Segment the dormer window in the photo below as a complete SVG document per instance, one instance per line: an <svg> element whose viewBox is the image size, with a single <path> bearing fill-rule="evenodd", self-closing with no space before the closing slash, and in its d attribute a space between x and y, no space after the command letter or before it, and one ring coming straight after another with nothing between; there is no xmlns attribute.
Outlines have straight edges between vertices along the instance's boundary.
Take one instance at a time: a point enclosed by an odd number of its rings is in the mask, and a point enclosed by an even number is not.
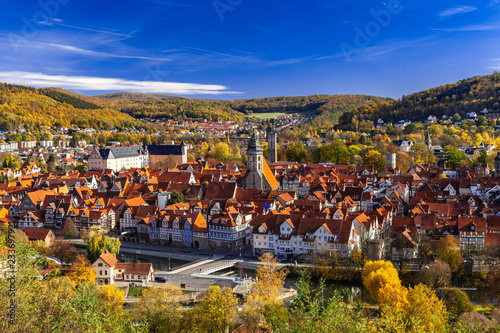
<svg viewBox="0 0 500 333"><path fill-rule="evenodd" d="M473 224L470 228L471 231L475 231L475 227Z"/></svg>

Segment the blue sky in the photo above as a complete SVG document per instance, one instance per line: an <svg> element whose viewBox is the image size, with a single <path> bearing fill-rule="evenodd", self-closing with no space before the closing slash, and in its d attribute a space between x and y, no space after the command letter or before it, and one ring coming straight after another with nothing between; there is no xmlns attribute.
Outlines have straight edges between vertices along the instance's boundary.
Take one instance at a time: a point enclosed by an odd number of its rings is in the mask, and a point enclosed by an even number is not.
<svg viewBox="0 0 500 333"><path fill-rule="evenodd" d="M490 74L500 68L500 0L468 1L393 0L375 1L306 1L216 0L107 0L103 1L57 0L22 1L0 0L0 81L39 87L54 86L89 95L118 91L175 94L193 97L226 99L321 94L369 94L393 98L476 75Z"/></svg>

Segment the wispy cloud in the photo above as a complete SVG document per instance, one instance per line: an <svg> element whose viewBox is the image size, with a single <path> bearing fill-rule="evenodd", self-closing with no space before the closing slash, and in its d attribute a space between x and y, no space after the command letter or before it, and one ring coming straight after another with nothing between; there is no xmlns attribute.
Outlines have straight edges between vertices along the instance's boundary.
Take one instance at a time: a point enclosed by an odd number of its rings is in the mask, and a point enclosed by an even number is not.
<svg viewBox="0 0 500 333"><path fill-rule="evenodd" d="M416 47L421 47L426 42L433 38L432 36L416 39L396 39L386 40L379 44L362 48L356 48L349 52L341 52L329 55L321 56L314 59L318 61L325 60L334 60L344 58L349 62L353 60L366 59L373 61L375 58L392 53L401 49Z"/></svg>
<svg viewBox="0 0 500 333"><path fill-rule="evenodd" d="M454 32L469 31L487 31L498 30L500 29L500 25L470 25L466 26L453 28L431 28L431 30L438 31Z"/></svg>
<svg viewBox="0 0 500 333"><path fill-rule="evenodd" d="M36 23L48 26L61 26L74 29L100 33L128 38L132 37L134 31L127 34L122 33L103 28L93 27L77 24L72 24L74 23L69 24L62 20L57 18L52 18L47 20L38 22Z"/></svg>
<svg viewBox="0 0 500 333"><path fill-rule="evenodd" d="M228 49L228 51L242 53L250 55L253 55L253 53L245 51L238 50L232 49Z"/></svg>
<svg viewBox="0 0 500 333"><path fill-rule="evenodd" d="M490 4L487 6L490 7L500 3L500 0L491 0Z"/></svg>
<svg viewBox="0 0 500 333"><path fill-rule="evenodd" d="M0 81L16 84L39 87L58 87L71 90L86 91L122 91L148 93L175 94L184 95L208 95L231 94L237 94L241 92L229 91L226 86L218 85L211 85L191 83L168 82L152 81L139 81L116 78L109 78L82 76L49 75L41 73L37 73L20 71L6 71L0 73Z"/></svg>
<svg viewBox="0 0 500 333"><path fill-rule="evenodd" d="M69 45L60 44L54 43L47 43L46 46L55 48L70 52L86 55L100 57L114 58L135 59L145 60L162 61L171 61L171 59L167 58L151 57L147 56L131 55L126 55L111 53L88 50L73 46Z"/></svg>
<svg viewBox="0 0 500 333"><path fill-rule="evenodd" d="M458 6L456 7L447 9L438 13L439 16L444 18L452 16L458 14L468 13L473 11L477 10L477 8L473 6Z"/></svg>
<svg viewBox="0 0 500 333"><path fill-rule="evenodd" d="M208 53L214 54L222 56L234 58L246 60L252 60L251 58L233 55L231 54L214 51L204 49L200 48L191 47L187 46L182 46L186 49L189 49L198 51Z"/></svg>
<svg viewBox="0 0 500 333"><path fill-rule="evenodd" d="M64 44L51 42L33 41L20 39L15 42L17 42L16 47L19 47L44 50L48 50L52 49L82 55L94 57L109 58L134 59L142 60L163 61L171 61L172 59L161 57L144 56L140 55L123 54L115 53L94 51L71 45Z"/></svg>

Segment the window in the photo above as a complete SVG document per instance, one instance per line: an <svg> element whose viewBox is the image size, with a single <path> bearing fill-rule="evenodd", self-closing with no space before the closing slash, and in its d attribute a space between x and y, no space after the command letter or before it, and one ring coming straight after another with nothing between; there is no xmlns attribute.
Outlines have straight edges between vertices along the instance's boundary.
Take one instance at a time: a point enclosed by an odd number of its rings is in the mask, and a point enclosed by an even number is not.
<svg viewBox="0 0 500 333"><path fill-rule="evenodd" d="M103 275L101 270L99 274L99 275Z"/></svg>

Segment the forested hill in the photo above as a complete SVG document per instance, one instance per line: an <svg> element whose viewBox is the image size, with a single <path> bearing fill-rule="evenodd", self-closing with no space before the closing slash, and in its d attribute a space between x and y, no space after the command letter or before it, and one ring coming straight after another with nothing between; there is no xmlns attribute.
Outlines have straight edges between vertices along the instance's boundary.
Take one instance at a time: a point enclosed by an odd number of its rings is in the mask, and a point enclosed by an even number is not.
<svg viewBox="0 0 500 333"><path fill-rule="evenodd" d="M39 128L43 126L68 126L91 127L106 129L117 127L128 127L137 122L135 119L103 104L98 100L71 93L61 89L48 88L40 89L29 87L0 83L0 130L9 131L18 128L19 124L24 124L31 128Z"/></svg>
<svg viewBox="0 0 500 333"><path fill-rule="evenodd" d="M235 100L229 102L231 108L246 114L259 113L286 113L291 114L312 113L324 116L327 120L335 122L342 113L367 103L376 103L388 100L388 99L375 96L361 95L313 95L309 96L275 97Z"/></svg>
<svg viewBox="0 0 500 333"><path fill-rule="evenodd" d="M468 112L479 112L485 108L492 112L500 112L500 72L485 76L477 76L427 90L404 96L399 100L390 100L376 104L375 103L361 106L354 110L345 113L339 118L338 129L354 129L356 124L370 126L370 122L375 123L380 118L387 122L407 119L413 121L424 121L428 116L433 115L441 119L443 115L451 117L456 113L465 119Z"/></svg>
<svg viewBox="0 0 500 333"><path fill-rule="evenodd" d="M139 101L166 101L175 100L188 99L185 97L172 95L152 94L147 94L127 92L118 92L114 93L93 96L96 98L107 99L120 99L126 101L138 102Z"/></svg>
<svg viewBox="0 0 500 333"><path fill-rule="evenodd" d="M274 97L233 100L186 99L168 99L155 100L148 97L157 95L130 94L126 96L132 99L125 99L121 93L116 95L106 95L106 98L118 102L120 111L139 119L149 119L166 120L170 119L181 120L201 120L206 119L210 121L240 119L246 116L262 116L267 113L271 117L281 114L315 114L320 115L324 121L335 123L340 115L345 112L367 103L378 103L389 99L374 96L356 95L320 95L285 97Z"/></svg>
<svg viewBox="0 0 500 333"><path fill-rule="evenodd" d="M391 100L375 96L357 95L321 95L230 100L197 99L166 95L144 94L123 92L94 96L84 96L58 88L36 88L7 84L0 84L0 130L10 130L18 128L21 123L32 127L53 126L68 126L91 127L99 129L123 128L135 125L142 126L152 120L165 121L169 120L200 121L242 120L247 116L257 116L263 118L274 118L282 114L318 115L315 121L314 126L333 125L343 113L365 104L378 103Z"/></svg>

